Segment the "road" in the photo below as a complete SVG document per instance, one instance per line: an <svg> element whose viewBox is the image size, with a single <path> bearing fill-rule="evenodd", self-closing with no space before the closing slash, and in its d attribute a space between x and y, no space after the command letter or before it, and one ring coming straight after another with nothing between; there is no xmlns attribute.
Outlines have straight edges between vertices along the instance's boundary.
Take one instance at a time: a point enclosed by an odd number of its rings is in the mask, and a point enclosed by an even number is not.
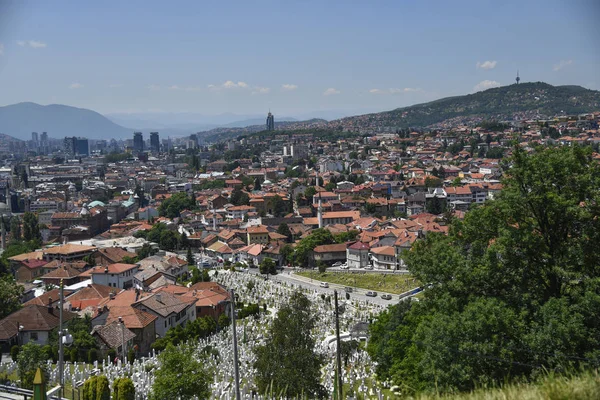
<svg viewBox="0 0 600 400"><path fill-rule="evenodd" d="M333 292L336 288L341 299L345 299L345 295L344 286L339 284L329 283L329 288L320 287L321 281L311 279L294 274L292 268L287 268L275 275L269 275L268 280L283 282L300 286L307 289L312 289L319 293L322 293L333 296ZM377 297L370 297L365 295L369 290L358 288L353 288L353 292L350 295L350 300L355 299L362 301L366 301L371 303L385 306L397 303L399 300L399 295L392 294L392 300L383 300L380 296L386 292L377 291L378 295ZM261 276L257 268L251 268L247 270L249 273Z"/></svg>

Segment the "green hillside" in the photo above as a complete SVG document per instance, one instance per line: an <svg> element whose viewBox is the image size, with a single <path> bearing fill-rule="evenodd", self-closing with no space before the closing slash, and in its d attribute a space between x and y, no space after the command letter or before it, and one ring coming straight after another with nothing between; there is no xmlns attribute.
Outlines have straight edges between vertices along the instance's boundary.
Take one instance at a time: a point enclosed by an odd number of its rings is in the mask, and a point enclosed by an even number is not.
<svg viewBox="0 0 600 400"><path fill-rule="evenodd" d="M440 124L458 124L492 119L499 120L511 120L515 118L547 118L564 113L569 114L577 114L600 110L600 91L589 90L579 86L554 86L541 82L508 85L462 96L449 97L430 102L379 113L350 117L330 122L330 126L342 125L371 126L424 127Z"/></svg>

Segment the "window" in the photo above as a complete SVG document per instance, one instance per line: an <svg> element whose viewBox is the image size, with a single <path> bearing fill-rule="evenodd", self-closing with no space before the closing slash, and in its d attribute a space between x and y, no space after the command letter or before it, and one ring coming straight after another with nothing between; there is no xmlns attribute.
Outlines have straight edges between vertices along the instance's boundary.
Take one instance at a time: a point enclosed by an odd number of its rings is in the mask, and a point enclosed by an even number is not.
<svg viewBox="0 0 600 400"><path fill-rule="evenodd" d="M38 332L30 332L30 340L33 341L38 341Z"/></svg>

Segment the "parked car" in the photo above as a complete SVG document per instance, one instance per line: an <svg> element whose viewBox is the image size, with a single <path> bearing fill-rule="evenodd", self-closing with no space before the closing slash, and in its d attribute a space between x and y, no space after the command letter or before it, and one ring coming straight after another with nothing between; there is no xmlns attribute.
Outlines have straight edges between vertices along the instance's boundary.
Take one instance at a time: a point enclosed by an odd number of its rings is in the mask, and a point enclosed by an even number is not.
<svg viewBox="0 0 600 400"><path fill-rule="evenodd" d="M368 291L366 294L366 296L371 297L377 297L377 292L373 291Z"/></svg>
<svg viewBox="0 0 600 400"><path fill-rule="evenodd" d="M347 264L343 264L338 268L343 269L349 269L349 266Z"/></svg>
<svg viewBox="0 0 600 400"><path fill-rule="evenodd" d="M325 288L329 288L329 284L326 282L321 282L320 285L320 287Z"/></svg>
<svg viewBox="0 0 600 400"><path fill-rule="evenodd" d="M393 297L389 294L382 294L381 297L382 299L387 300L391 300L392 298Z"/></svg>
<svg viewBox="0 0 600 400"><path fill-rule="evenodd" d="M346 287L344 288L345 292L350 293L354 292L353 291L353 288L351 287Z"/></svg>
<svg viewBox="0 0 600 400"><path fill-rule="evenodd" d="M340 267L344 264L341 262L337 262L333 264L332 267Z"/></svg>

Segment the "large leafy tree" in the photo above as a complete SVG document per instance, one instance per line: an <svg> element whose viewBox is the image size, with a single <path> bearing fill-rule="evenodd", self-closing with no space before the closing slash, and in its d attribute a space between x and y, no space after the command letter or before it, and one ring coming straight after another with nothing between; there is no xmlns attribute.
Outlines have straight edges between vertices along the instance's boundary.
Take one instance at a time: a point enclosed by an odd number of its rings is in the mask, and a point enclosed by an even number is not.
<svg viewBox="0 0 600 400"><path fill-rule="evenodd" d="M180 217L180 212L186 209L193 209L195 206L195 199L191 197L184 192L174 194L169 198L163 201L159 207L159 211L160 215L170 218Z"/></svg>
<svg viewBox="0 0 600 400"><path fill-rule="evenodd" d="M163 352L158 356L161 367L156 370L154 383L152 387L152 391L149 398L152 400L173 399L207 399L210 397L209 376L205 368L205 363L199 358L194 347L182 344L176 347L169 344Z"/></svg>
<svg viewBox="0 0 600 400"><path fill-rule="evenodd" d="M6 275L0 278L0 320L21 308L21 299L24 287L16 283L11 275Z"/></svg>
<svg viewBox="0 0 600 400"><path fill-rule="evenodd" d="M320 369L323 363L322 357L314 352L315 341L311 336L311 331L315 326L315 318L311 310L311 302L301 293L295 292L290 298L287 304L280 308L273 322L265 344L255 349L256 359L254 367L257 371L255 381L260 393L266 393L272 391L286 398L306 397L311 398L323 398L326 394L324 389L320 382Z"/></svg>
<svg viewBox="0 0 600 400"><path fill-rule="evenodd" d="M33 382L37 369L41 368L47 379L49 374L47 360L47 355L44 351L41 346L30 343L23 345L17 357L17 368L19 377L21 381L21 387L27 389L33 389Z"/></svg>
<svg viewBox="0 0 600 400"><path fill-rule="evenodd" d="M505 167L502 193L496 198L470 211L462 222L454 219L448 236L429 234L404 256L414 277L428 285L423 301L397 305L381 315L373 325L368 351L378 363L377 372L381 379L390 379L408 390L468 390L479 384L498 384L512 377L534 377L543 370L567 371L571 368L597 365L600 354L600 323L596 317L600 301L600 254L593 249L600 238L600 168L588 149L577 147L536 149L530 154L517 147Z"/></svg>
<svg viewBox="0 0 600 400"><path fill-rule="evenodd" d="M37 240L41 239L41 235L39 229L37 216L33 213L29 212L26 212L23 217L23 237L25 241Z"/></svg>
<svg viewBox="0 0 600 400"><path fill-rule="evenodd" d="M330 231L323 228L313 230L307 237L306 237L299 241L295 249L295 265L305 266L309 265L311 252L316 246L336 243L335 240Z"/></svg>

